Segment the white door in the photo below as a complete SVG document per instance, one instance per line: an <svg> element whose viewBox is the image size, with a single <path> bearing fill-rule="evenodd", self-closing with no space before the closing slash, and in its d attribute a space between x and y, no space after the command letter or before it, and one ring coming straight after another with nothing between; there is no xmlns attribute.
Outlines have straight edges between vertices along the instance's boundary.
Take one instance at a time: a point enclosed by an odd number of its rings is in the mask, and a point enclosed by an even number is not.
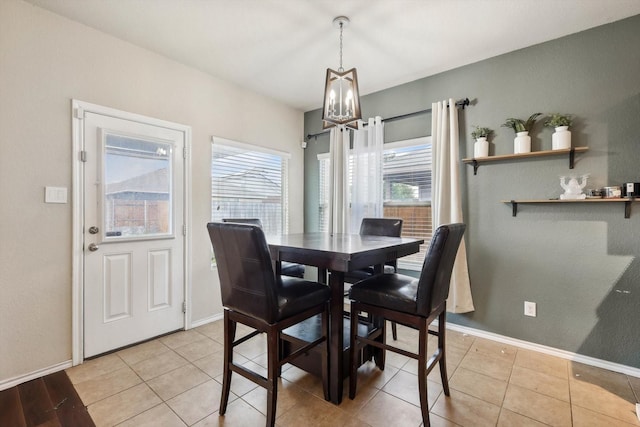
<svg viewBox="0 0 640 427"><path fill-rule="evenodd" d="M146 123L138 118L131 120L85 111L83 120L84 200L84 270L84 357L92 356L184 327L183 303L184 299L184 162L185 133L177 129Z"/></svg>

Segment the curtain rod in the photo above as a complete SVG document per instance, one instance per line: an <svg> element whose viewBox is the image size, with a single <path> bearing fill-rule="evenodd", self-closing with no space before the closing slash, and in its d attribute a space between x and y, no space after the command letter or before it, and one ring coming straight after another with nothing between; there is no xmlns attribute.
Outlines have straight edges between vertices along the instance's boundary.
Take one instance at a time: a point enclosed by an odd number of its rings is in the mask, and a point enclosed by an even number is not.
<svg viewBox="0 0 640 427"><path fill-rule="evenodd" d="M432 112L431 108L426 109L414 112L396 116L387 118L382 120L382 122L390 122L407 118L423 114L427 114ZM455 106L459 108L465 109L465 107L470 105L470 101L469 98L467 98L455 102ZM307 134L307 141L314 137L317 141L317 137L330 132L330 129L329 129L313 134ZM362 125L367 127L367 122Z"/></svg>

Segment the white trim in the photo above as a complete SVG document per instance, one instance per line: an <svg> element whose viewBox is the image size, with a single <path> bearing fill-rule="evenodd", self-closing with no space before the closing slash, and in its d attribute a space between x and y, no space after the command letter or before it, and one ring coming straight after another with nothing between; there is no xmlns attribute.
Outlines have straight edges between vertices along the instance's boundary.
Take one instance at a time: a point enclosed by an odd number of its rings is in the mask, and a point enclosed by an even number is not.
<svg viewBox="0 0 640 427"><path fill-rule="evenodd" d="M72 360L67 360L67 361L31 372L26 374L0 381L0 391L2 391L21 384L31 380L35 379L54 373L64 370L68 368L72 367Z"/></svg>
<svg viewBox="0 0 640 427"><path fill-rule="evenodd" d="M184 125L146 116L72 99L71 111L72 123L72 222L72 366L82 364L84 357L83 336L84 332L83 325L84 318L83 307L83 284L84 272L83 259L84 253L83 248L84 166L80 155L83 151L84 131L83 121L85 111L115 118L119 118L174 130L184 133L186 155L183 159L184 165L183 218L188 232L184 237L184 255L183 272L184 286L183 293L186 304L186 311L184 315L184 329L190 329L191 305L191 253L190 249L193 224L190 210L192 193L191 184L191 142L192 134L191 127Z"/></svg>
<svg viewBox="0 0 640 427"><path fill-rule="evenodd" d="M257 151L269 154L277 155L291 159L292 156L290 152L287 152L269 148L267 148L257 145L249 143L241 142L220 137L215 136L211 136L211 144L220 144L224 145L253 151Z"/></svg>
<svg viewBox="0 0 640 427"><path fill-rule="evenodd" d="M221 313L215 315L192 322L191 327L194 328L218 321L223 319L223 314Z"/></svg>
<svg viewBox="0 0 640 427"><path fill-rule="evenodd" d="M571 352L521 340L485 331L455 324L451 322L447 322L447 328L459 332L522 348L538 352L576 362L624 374L635 377L640 377L640 368L637 368Z"/></svg>
<svg viewBox="0 0 640 427"><path fill-rule="evenodd" d="M72 230L72 362L73 366L82 363L84 351L83 346L83 336L84 332L83 323L83 280L84 274L83 251L83 234L81 230L77 230L83 222L84 190L84 165L81 154L83 152L84 130L83 122L84 118L84 103L72 99Z"/></svg>
<svg viewBox="0 0 640 427"><path fill-rule="evenodd" d="M191 305L192 284L191 280L192 264L191 248L193 240L193 223L191 210L192 198L191 170L192 160L192 148L191 144L192 138L192 128L186 125L184 129L185 137L185 142L184 146L185 152L183 168L183 182L184 186L183 191L184 202L183 211L183 220L186 227L183 264L184 266L184 299L186 307L184 315L185 325L185 330L191 329L192 325L191 316L192 318Z"/></svg>

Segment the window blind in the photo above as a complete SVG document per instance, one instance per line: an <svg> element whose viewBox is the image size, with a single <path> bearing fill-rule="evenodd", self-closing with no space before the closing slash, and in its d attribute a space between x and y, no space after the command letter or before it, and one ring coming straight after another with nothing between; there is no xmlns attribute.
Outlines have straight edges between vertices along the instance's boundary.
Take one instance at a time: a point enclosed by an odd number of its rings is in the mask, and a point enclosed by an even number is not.
<svg viewBox="0 0 640 427"><path fill-rule="evenodd" d="M330 202L329 204L330 190L330 158L326 155L318 156L319 164L319 193L318 232L328 232L329 228L329 220L330 216L329 212Z"/></svg>
<svg viewBox="0 0 640 427"><path fill-rule="evenodd" d="M282 234L288 232L288 198L287 194L288 180L288 155L277 153L251 146L214 141L212 145L211 174L211 221L220 221L224 218L257 218L261 220L265 234Z"/></svg>
<svg viewBox="0 0 640 427"><path fill-rule="evenodd" d="M395 145L390 144L384 151L383 160L383 178L384 216L403 218L403 224L402 237L420 238L425 240L418 253L398 259L398 264L400 268L412 269L417 270L421 268L432 234L431 195L432 170L431 165L431 145L425 138L414 140L414 145L400 144Z"/></svg>

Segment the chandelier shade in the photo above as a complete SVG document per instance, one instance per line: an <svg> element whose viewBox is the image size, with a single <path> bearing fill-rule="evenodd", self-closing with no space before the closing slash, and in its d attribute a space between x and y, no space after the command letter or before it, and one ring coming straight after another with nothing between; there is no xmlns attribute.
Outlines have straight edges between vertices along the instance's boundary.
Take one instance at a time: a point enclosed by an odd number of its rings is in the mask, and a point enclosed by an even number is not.
<svg viewBox="0 0 640 427"><path fill-rule="evenodd" d="M327 69L323 107L323 128L327 128L339 125L347 125L351 127L357 128L357 121L361 119L361 115L357 74L356 68L343 72Z"/></svg>
<svg viewBox="0 0 640 427"><path fill-rule="evenodd" d="M345 71L342 66L342 35L343 27L350 22L347 17L341 16L334 19L334 25L339 26L340 30L340 66L338 71L327 69L322 113L323 127L325 129L336 126L347 126L358 129L358 122L361 118L360 101L358 85L357 72L355 68Z"/></svg>

